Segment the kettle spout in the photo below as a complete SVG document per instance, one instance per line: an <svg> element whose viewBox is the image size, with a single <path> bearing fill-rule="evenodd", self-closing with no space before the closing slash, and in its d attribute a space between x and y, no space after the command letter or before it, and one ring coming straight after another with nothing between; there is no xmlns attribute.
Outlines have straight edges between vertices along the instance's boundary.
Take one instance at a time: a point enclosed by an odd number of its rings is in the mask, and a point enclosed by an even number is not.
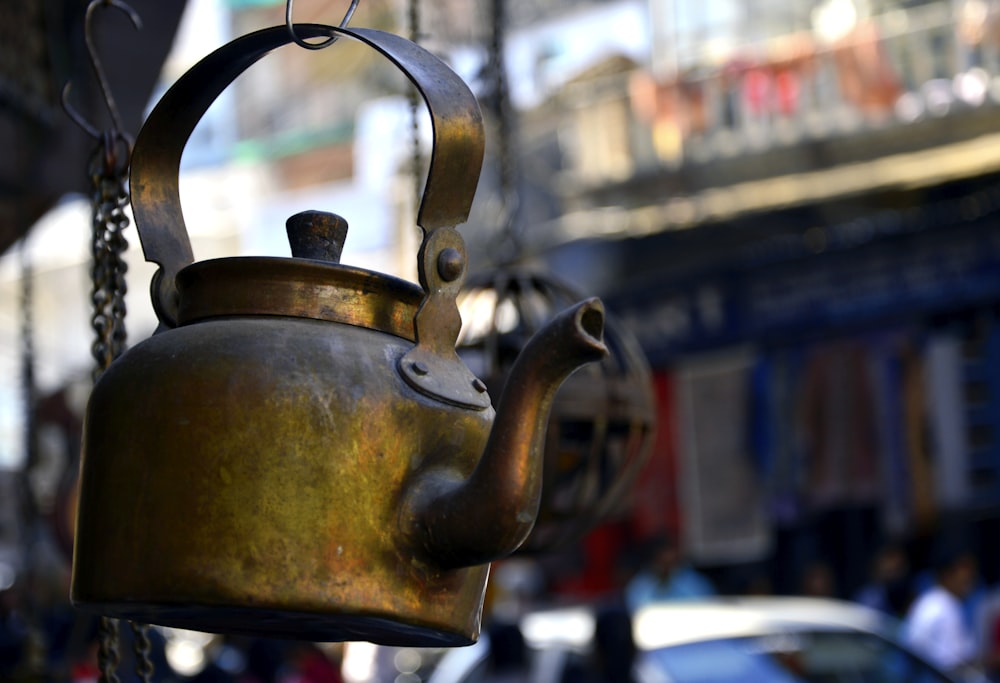
<svg viewBox="0 0 1000 683"><path fill-rule="evenodd" d="M472 474L464 481L437 474L422 482L404 510L404 523L435 560L451 567L469 566L486 563L505 557L517 549L533 528L540 504L545 433L554 396L566 378L582 365L602 359L609 353L603 340L604 308L599 298L590 298L560 313L532 337L517 358L504 387L495 419L485 450Z"/></svg>

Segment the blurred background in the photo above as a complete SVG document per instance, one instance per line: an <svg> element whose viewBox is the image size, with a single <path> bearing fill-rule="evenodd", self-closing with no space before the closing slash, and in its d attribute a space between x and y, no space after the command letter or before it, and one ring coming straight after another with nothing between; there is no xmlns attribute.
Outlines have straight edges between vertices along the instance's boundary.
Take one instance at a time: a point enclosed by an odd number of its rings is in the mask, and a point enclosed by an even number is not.
<svg viewBox="0 0 1000 683"><path fill-rule="evenodd" d="M1000 38L1000 2L989 0L510 0L499 15L493 5L462 0L362 0L351 24L410 35L451 64L480 97L487 117L488 154L471 219L462 227L473 271L499 265L498 254L530 263L588 295L598 295L639 343L651 367L657 428L649 458L614 517L571 547L515 561L494 592L555 600L588 600L622 590L652 540L669 538L719 593L808 593L851 598L866 584L883 547L902 548L910 573L931 567L941 538L957 539L976 554L984 594L1000 580ZM45 662L63 681L88 632L65 608L80 423L91 381L89 138L65 116L58 93L70 81L73 106L101 129L108 118L83 48L83 2L0 2L0 128L6 152L0 163L0 584L3 660ZM287 46L251 68L211 107L185 151L180 195L197 259L247 254L289 255L282 226L287 215L306 209L335 210L353 225L342 262L415 280L418 235L413 222L417 172L429 152L427 121L412 112L406 84L373 51L345 42L315 53ZM284 22L284 3L265 0L135 1L142 30L111 9L94 15L97 45L126 128L133 134L156 97L197 60L235 36ZM130 344L152 333L156 323L146 288L152 273L129 229L127 309ZM224 645L173 634L176 676L197 674ZM346 7L323 0L298 0L295 20L337 23ZM499 89L489 70L499 48L507 82Z"/></svg>

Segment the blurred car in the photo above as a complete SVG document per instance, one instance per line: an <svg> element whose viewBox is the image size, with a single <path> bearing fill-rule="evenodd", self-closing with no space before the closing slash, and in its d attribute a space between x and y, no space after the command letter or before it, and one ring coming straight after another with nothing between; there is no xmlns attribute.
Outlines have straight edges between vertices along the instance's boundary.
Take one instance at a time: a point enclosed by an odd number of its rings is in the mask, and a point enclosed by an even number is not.
<svg viewBox="0 0 1000 683"><path fill-rule="evenodd" d="M565 683L615 680L626 683L627 674L621 673L622 657L634 683L954 683L953 679L907 649L894 638L898 623L879 612L851 603L821 598L721 598L664 603L639 609L630 623L634 657L627 655L613 633L598 636L602 622L616 611L590 607L577 607L531 612L520 619L519 626L526 647L522 670L497 677L487 632L475 646L451 651L442 658L428 683L484 683L497 680L521 680L536 683ZM607 664L618 665L618 673L601 673Z"/></svg>

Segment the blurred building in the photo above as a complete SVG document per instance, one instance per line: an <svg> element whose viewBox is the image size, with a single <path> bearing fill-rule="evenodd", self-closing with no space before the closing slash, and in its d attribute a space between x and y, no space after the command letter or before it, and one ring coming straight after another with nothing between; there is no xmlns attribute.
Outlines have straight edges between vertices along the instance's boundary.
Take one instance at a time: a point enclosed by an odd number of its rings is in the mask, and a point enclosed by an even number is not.
<svg viewBox="0 0 1000 683"><path fill-rule="evenodd" d="M581 69L522 117L523 169L529 195L545 195L531 205L523 237L558 273L601 295L638 335L655 368L663 405L659 479L637 495L646 523L679 533L695 562L718 570L722 582L763 564L781 590L794 590L802 568L817 560L832 565L845 595L864 580L872 551L889 538L911 543L917 554L930 553L939 534L962 533L980 552L988 579L998 579L1000 560L991 542L1000 510L1000 224L1000 137L995 124L1000 94L996 3L986 2L869 2L831 0L809 3L650 2L651 57L647 62L621 51Z"/></svg>

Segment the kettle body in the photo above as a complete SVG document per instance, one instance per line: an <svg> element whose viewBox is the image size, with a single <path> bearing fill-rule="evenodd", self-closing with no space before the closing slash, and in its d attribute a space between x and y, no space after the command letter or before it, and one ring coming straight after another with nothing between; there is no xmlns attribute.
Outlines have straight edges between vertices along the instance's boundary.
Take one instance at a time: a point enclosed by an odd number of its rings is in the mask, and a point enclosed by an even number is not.
<svg viewBox="0 0 1000 683"><path fill-rule="evenodd" d="M396 644L467 644L476 638L488 565L444 570L399 536L398 510L409 484L425 467L446 467L458 477L469 476L485 446L494 410L471 410L433 402L415 391L393 369L411 345L398 337L345 324L304 319L243 317L204 321L155 335L116 360L92 395L85 431L87 453L123 453L131 457L89 459L83 473L78 554L90 560L75 569L74 600L98 604L138 597L138 605L116 605L117 614L149 622L218 632L286 635L313 640L368 640Z"/></svg>

